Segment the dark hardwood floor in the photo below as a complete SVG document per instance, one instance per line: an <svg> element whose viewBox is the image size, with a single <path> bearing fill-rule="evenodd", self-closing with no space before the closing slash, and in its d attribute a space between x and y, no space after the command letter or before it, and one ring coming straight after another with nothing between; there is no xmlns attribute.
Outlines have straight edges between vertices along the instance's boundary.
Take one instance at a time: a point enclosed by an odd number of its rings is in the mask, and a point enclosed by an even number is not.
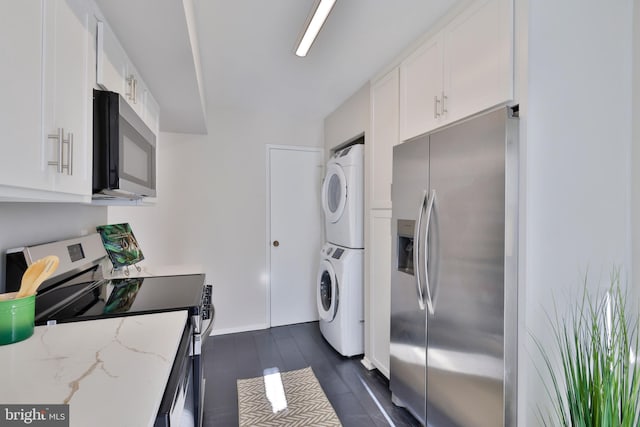
<svg viewBox="0 0 640 427"><path fill-rule="evenodd" d="M376 370L368 372L360 362L361 357L347 358L338 354L322 337L317 321L256 331L210 337L205 348L206 388L203 425L207 427L218 426L238 426L238 413L236 379L262 376L265 369L276 367L282 372L311 366L323 389L334 408L343 426L418 426L416 421L406 410L393 406L387 379Z"/></svg>

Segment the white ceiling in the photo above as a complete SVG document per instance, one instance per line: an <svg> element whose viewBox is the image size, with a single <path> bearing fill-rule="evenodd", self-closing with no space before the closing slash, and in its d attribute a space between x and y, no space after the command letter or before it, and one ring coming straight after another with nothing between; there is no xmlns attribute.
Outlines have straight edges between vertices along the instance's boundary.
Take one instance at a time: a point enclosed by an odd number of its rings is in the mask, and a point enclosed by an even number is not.
<svg viewBox="0 0 640 427"><path fill-rule="evenodd" d="M233 108L257 111L273 110L287 114L324 118L430 27L455 4L458 0L338 0L306 58L300 58L294 55L295 44L315 0L96 0L160 104L162 130L201 133L204 129L192 119L202 120L197 111L201 107L196 79L198 65L192 49L199 44L204 100L208 109ZM193 4L198 44L191 44L187 33L188 15L177 11L184 4L187 10Z"/></svg>

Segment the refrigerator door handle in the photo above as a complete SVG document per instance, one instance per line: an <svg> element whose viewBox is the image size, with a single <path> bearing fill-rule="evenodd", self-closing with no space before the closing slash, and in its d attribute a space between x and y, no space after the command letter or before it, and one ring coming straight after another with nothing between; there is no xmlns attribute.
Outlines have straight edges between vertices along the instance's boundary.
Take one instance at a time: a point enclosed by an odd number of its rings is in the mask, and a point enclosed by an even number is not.
<svg viewBox="0 0 640 427"><path fill-rule="evenodd" d="M429 257L428 248L428 242L431 220L434 205L436 196L436 192L435 189L431 189L427 203L426 229L425 231L423 251L424 251L425 279L425 288L427 300L426 303L429 314L432 315L434 314L434 306L430 288L428 268L428 261Z"/></svg>
<svg viewBox="0 0 640 427"><path fill-rule="evenodd" d="M418 212L417 220L414 231L413 259L414 265L414 274L416 283L418 298L418 303L420 310L425 310L423 291L421 280L420 267L420 243L422 219L427 201L427 190L425 190L421 199Z"/></svg>

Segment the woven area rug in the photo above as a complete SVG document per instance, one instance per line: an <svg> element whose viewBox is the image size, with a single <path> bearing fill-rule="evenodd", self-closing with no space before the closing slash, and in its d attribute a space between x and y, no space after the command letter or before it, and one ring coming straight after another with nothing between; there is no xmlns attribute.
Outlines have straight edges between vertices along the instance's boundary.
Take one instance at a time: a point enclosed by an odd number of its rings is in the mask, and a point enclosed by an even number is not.
<svg viewBox="0 0 640 427"><path fill-rule="evenodd" d="M307 367L303 369L275 374L254 378L237 380L239 412L239 427L258 426L276 426L299 427L307 426L322 427L333 427L342 426L311 368ZM286 404L282 398L283 394L286 399Z"/></svg>

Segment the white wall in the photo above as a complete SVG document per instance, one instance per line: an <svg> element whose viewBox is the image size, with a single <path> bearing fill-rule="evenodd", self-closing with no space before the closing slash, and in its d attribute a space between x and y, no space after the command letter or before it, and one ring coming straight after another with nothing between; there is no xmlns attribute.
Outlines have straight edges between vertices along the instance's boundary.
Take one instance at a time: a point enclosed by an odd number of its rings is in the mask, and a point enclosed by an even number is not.
<svg viewBox="0 0 640 427"><path fill-rule="evenodd" d="M211 110L208 126L209 135L203 136L162 133L159 151L159 201L155 207L109 207L109 222L129 221L150 264L201 264L209 282L213 284L216 313L214 334L263 328L267 328L266 249L266 144L293 145L323 147L323 124L321 119L310 119L268 112L226 110Z"/></svg>
<svg viewBox="0 0 640 427"><path fill-rule="evenodd" d="M552 313L554 300L562 314L579 293L584 276L588 269L590 286L595 287L600 282L606 285L613 266L620 266L627 278L630 274L630 239L631 71L631 0L611 2L571 0L573 1L529 1L528 101L524 119L526 124L525 215L525 252L521 259L523 281L520 291L525 293L525 304L519 308L526 321L526 333L520 335L521 351L528 362L520 366L519 384L520 402L526 402L526 407L520 407L520 425L538 426L537 405L545 402L546 392L531 362L542 367L539 354L528 333L538 338L548 348L554 344L544 312Z"/></svg>
<svg viewBox="0 0 640 427"><path fill-rule="evenodd" d="M204 195L200 184L207 181L206 170L210 168L202 166L209 154L203 151L201 159L193 155L192 151L195 144L208 147L208 136L185 134L161 133L158 139L157 180L158 196L154 205L129 207L125 206L110 206L108 210L108 223L129 222L146 258L139 264L149 266L184 265L193 266L193 273L201 272L204 268L199 255L202 251L204 242L193 236L194 231L191 225L202 214L191 207L197 205ZM194 164L191 159L187 160L187 156L195 157L198 162Z"/></svg>
<svg viewBox="0 0 640 427"><path fill-rule="evenodd" d="M370 86L368 82L341 104L335 111L328 115L324 122L325 148L325 158L328 158L330 150L340 145L357 137L363 133L369 131L370 114L369 114Z"/></svg>
<svg viewBox="0 0 640 427"><path fill-rule="evenodd" d="M4 291L5 283L5 253L7 249L28 245L44 243L56 240L71 238L96 232L95 227L106 223L107 217L107 208L101 207L73 204L35 203L0 203L0 293Z"/></svg>
<svg viewBox="0 0 640 427"><path fill-rule="evenodd" d="M632 212L631 216L632 220L632 264L634 291L636 299L640 294L640 120L637 119L640 117L640 0L634 0L633 27L633 60L632 73L633 79L632 84L633 88L632 93L632 114L636 119L632 121L632 181L631 188Z"/></svg>

